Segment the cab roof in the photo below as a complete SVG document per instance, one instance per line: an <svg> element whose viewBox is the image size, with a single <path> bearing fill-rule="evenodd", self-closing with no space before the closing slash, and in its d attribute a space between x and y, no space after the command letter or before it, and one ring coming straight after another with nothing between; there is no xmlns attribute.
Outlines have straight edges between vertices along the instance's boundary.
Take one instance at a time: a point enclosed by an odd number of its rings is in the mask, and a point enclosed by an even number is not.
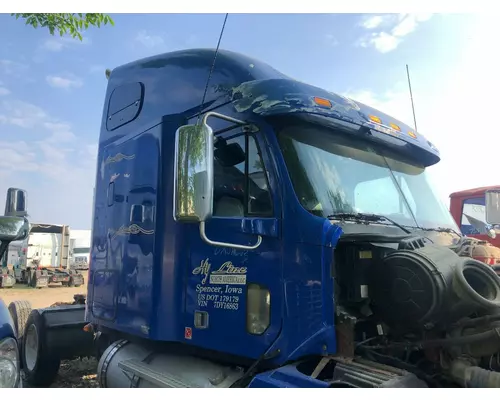
<svg viewBox="0 0 500 400"><path fill-rule="evenodd" d="M451 198L460 197L467 197L482 196L488 190L500 190L500 185L492 185L494 186L489 186L473 188L455 192L451 193L449 197Z"/></svg>
<svg viewBox="0 0 500 400"><path fill-rule="evenodd" d="M371 107L343 96L293 79L257 59L227 50L219 50L203 104L202 103L209 74L214 61L215 49L188 49L157 55L129 63L116 68L110 74L106 96L104 113L101 126L100 145L105 145L139 129L143 131L147 124L157 123L166 115L181 115L190 118L228 103L232 104L236 112L257 115L264 117L294 113L313 114L365 128L360 134L364 134L369 131L379 136L378 140L387 142L414 156L426 166L437 163L440 159L438 149L422 135L414 131L409 125Z"/></svg>

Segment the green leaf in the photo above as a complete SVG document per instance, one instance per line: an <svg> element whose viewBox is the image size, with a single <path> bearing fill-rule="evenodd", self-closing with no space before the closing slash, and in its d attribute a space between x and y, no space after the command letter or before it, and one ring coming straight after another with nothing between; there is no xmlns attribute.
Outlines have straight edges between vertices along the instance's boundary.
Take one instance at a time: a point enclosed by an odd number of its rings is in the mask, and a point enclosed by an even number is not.
<svg viewBox="0 0 500 400"><path fill-rule="evenodd" d="M80 13L76 14L68 13L54 13L50 14L46 13L11 13L10 15L15 17L17 19L25 19L25 25L31 25L34 29L41 27L47 28L50 34L53 35L57 30L62 37L69 31L70 36L81 41L83 40L82 32L90 27L96 27L100 29L101 25L109 23L114 27L114 22L110 16L106 14L91 13L85 14Z"/></svg>

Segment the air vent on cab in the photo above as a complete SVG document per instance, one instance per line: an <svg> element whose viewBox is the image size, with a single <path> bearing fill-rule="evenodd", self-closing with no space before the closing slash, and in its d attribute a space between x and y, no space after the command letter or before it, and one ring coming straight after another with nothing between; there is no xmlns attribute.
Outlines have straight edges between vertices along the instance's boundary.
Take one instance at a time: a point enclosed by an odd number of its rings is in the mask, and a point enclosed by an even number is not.
<svg viewBox="0 0 500 400"><path fill-rule="evenodd" d="M409 237L411 238L404 239L400 241L398 248L398 250L417 250L426 246L424 237Z"/></svg>

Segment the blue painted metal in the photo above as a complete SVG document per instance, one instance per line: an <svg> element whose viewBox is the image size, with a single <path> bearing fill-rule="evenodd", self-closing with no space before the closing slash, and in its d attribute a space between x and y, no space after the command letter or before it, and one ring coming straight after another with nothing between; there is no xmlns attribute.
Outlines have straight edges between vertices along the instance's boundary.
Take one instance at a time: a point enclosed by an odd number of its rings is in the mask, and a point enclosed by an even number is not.
<svg viewBox="0 0 500 400"><path fill-rule="evenodd" d="M407 125L371 107L337 94L303 83L288 79L279 78L245 82L233 90L233 104L237 111L241 112L250 111L262 117L277 115L301 113L320 115L369 129L372 135L384 142L396 145L399 152L406 152L410 155L413 150L419 152L419 157L425 165L431 165L440 161L438 149L422 135L417 133ZM331 106L324 106L314 102L316 97L330 102ZM378 118L379 122L373 122L370 116Z"/></svg>
<svg viewBox="0 0 500 400"><path fill-rule="evenodd" d="M214 52L210 50L186 50L152 57L119 67L112 72L107 89L99 143L91 260L88 288L87 320L115 330L154 340L186 343L243 357L255 358L279 349L275 361L278 365L305 355L335 353L333 280L330 272L334 248L342 232L340 228L306 211L297 200L273 130L266 118L271 115L288 114L319 115L326 121L348 123L358 128L353 134L367 135L402 152L409 151L424 164L429 165L439 161L439 152L419 134L415 139L408 135L410 127L371 108L320 89L293 80L257 60L226 51L219 52L205 103L200 105ZM211 247L201 240L197 224L175 223L172 213L174 134L179 125L196 122L198 113L211 110L254 123L261 129L255 135L267 171L274 212L271 217L213 218L207 224L207 235L213 240L253 245L257 233L264 238L258 250L243 252ZM213 269L229 261L237 268L247 268L247 282L266 285L271 294L271 323L263 335L252 335L246 332L246 294L230 293L238 298L238 309L220 309L213 304L202 311L209 311L209 329L195 329L193 322L203 278L198 267L206 259ZM398 124L401 133L370 122L369 115L379 116L383 125ZM312 104L313 96L329 99L333 107L325 108ZM226 126L222 121L211 119L209 123L215 131ZM193 336L185 335L186 328L190 328ZM117 102L112 93L121 92Z"/></svg>
<svg viewBox="0 0 500 400"><path fill-rule="evenodd" d="M283 367L261 373L255 376L250 383L248 387L253 388L325 388L329 386L329 384L320 380L311 378L311 377L302 373L297 369L295 364L291 364Z"/></svg>
<svg viewBox="0 0 500 400"><path fill-rule="evenodd" d="M15 338L15 333L14 324L12 318L8 309L6 305L2 299L0 299L0 340L10 337Z"/></svg>

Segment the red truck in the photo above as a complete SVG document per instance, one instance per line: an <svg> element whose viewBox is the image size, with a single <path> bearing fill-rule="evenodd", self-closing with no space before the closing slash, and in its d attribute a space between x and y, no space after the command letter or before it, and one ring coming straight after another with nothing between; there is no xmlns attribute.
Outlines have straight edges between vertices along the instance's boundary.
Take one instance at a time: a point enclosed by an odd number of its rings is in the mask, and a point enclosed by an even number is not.
<svg viewBox="0 0 500 400"><path fill-rule="evenodd" d="M471 238L474 238L480 241L472 241L464 251L470 252L470 256L491 265L500 264L500 227L492 228L486 223L486 210L485 193L489 190L500 190L500 186L489 186L469 189L450 194L450 211L453 217L463 234Z"/></svg>

